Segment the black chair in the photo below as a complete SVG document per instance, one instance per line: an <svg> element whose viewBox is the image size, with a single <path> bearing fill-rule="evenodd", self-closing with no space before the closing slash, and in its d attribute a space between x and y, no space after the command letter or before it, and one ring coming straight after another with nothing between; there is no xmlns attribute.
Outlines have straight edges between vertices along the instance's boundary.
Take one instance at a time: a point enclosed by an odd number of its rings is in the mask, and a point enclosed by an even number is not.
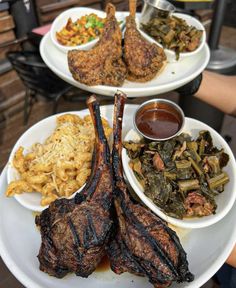
<svg viewBox="0 0 236 288"><path fill-rule="evenodd" d="M68 84L55 75L46 65L43 61L38 52L24 51L19 51L17 52L11 52L7 53L7 57L13 67L16 71L23 82L26 88L25 102L24 109L24 123L26 126L34 102L37 100L36 96L39 95L45 98L54 102L52 114L56 114L59 97L66 96L66 93L73 87L69 84Z"/></svg>

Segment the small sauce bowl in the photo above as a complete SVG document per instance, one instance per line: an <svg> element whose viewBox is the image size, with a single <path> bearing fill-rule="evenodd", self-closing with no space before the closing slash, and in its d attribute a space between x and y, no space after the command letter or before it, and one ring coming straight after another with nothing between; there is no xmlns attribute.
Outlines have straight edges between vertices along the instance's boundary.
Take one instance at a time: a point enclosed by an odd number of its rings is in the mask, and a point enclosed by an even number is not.
<svg viewBox="0 0 236 288"><path fill-rule="evenodd" d="M173 5L167 1L163 0L144 0L144 4L143 8L141 12L141 22L145 24L151 19L154 18L159 17L166 18L169 16L176 10L174 5Z"/></svg>
<svg viewBox="0 0 236 288"><path fill-rule="evenodd" d="M164 141L173 138L181 133L185 123L185 117L183 112L181 108L175 103L169 100L163 99L152 99L141 104L137 110L134 116L134 125L136 130L145 138L156 141Z"/></svg>

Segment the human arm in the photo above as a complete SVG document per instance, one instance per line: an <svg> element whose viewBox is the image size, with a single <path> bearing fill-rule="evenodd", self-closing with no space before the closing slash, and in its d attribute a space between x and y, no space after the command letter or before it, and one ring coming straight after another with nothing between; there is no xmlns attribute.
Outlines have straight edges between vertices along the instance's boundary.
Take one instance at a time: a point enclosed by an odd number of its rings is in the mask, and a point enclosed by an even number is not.
<svg viewBox="0 0 236 288"><path fill-rule="evenodd" d="M202 76L202 81L197 92L194 96L203 101L217 108L227 114L230 114L236 116L236 76L226 76L221 74L217 74L209 71L204 71ZM230 255L226 261L226 263L236 268L236 245L235 245Z"/></svg>
<svg viewBox="0 0 236 288"><path fill-rule="evenodd" d="M208 71L204 71L201 84L197 92L194 96L199 99L217 108L227 114L236 116L236 76L227 76L215 73Z"/></svg>
<svg viewBox="0 0 236 288"><path fill-rule="evenodd" d="M230 255L226 261L226 263L230 265L235 268L236 268L236 245L235 245Z"/></svg>

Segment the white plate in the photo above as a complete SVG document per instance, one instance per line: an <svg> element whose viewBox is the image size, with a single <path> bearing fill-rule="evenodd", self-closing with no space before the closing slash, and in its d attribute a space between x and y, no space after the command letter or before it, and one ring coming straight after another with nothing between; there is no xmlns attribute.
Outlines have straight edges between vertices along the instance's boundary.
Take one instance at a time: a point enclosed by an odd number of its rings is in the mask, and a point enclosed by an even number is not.
<svg viewBox="0 0 236 288"><path fill-rule="evenodd" d="M198 217L182 219L177 219L173 217L167 216L158 206L154 204L152 200L143 193L144 189L138 181L129 165L130 160L127 154L126 149L122 148L122 156L124 171L127 178L131 186L143 202L155 213L160 217L166 221L178 227L193 229L194 228L201 228L209 226L214 224L222 219L229 212L233 205L235 201L236 197L236 164L234 156L229 146L220 134L219 135L216 131L206 124L200 121L190 118L185 117L185 124L182 132L189 133L194 140L199 136L199 131L208 130L211 134L213 141L214 146L218 147L219 149L223 148L225 153L229 154L229 161L226 167L222 169L229 175L230 181L226 184L224 188L224 192L217 196L215 199L217 206L216 214L211 215L203 217ZM127 133L125 137L125 141L133 140L134 141L138 141L142 138L136 131L132 129Z"/></svg>
<svg viewBox="0 0 236 288"><path fill-rule="evenodd" d="M73 79L68 67L67 56L66 54L58 50L52 42L50 36L50 31L43 38L40 44L40 53L44 61L49 68L62 79L74 86L90 92L108 96L113 96L118 89L122 90L129 97L139 97L155 95L171 91L191 81L203 71L209 62L210 54L207 44L205 44L203 49L197 54L182 60L182 61L172 63L168 63L160 75L156 76L153 80L143 83L130 82L126 79L122 87L106 86L105 85L89 86L83 84Z"/></svg>
<svg viewBox="0 0 236 288"><path fill-rule="evenodd" d="M32 288L76 288L80 287L87 288L118 288L122 287L127 288L151 288L153 287L146 279L127 273L120 275L116 275L109 270L104 272L98 272L94 273L87 279L81 278L74 275L69 275L62 279L57 279L44 273L39 270L37 257L41 241L39 232L36 228L34 222L34 216L31 211L25 209L14 199L7 198L4 194L7 185L6 172L5 168L0 178L0 253L2 258L10 270L15 276L25 287ZM225 261L233 247L236 239L236 227L235 223L236 215L236 206L235 204L226 217L218 223L207 228L190 230L179 230L178 234L185 249L188 255L190 269L195 275L195 279L192 283L176 284L171 287L178 288L198 288L204 284L221 266ZM133 128L132 121L133 114L137 106L131 105L126 105L125 111L123 135ZM102 114L112 121L113 106L102 107Z"/></svg>
<svg viewBox="0 0 236 288"><path fill-rule="evenodd" d="M77 8L72 8L65 11L57 16L53 22L53 23L50 30L50 36L53 43L58 49L65 53L66 53L70 50L77 49L84 50L88 50L92 48L98 41L99 37L85 44L83 44L75 46L69 46L61 45L58 41L56 37L56 32L58 32L62 30L62 29L66 24L69 18L71 18L73 22L85 15L89 15L89 14L93 13L100 17L101 18L105 18L107 14L103 11L85 7L75 7ZM120 28L124 27L124 18L123 13L117 13L117 21L122 21Z"/></svg>
<svg viewBox="0 0 236 288"><path fill-rule="evenodd" d="M38 122L23 133L14 146L11 152L8 163L7 176L8 184L13 181L20 179L20 175L13 165L13 159L16 152L20 147L24 147L24 153L27 153L31 151L31 147L36 143L44 143L49 136L55 131L56 125L56 119L59 115L68 114L75 114L83 117L90 114L87 110L87 112L65 112L58 114L53 115L46 118ZM26 208L35 211L40 212L49 206L41 206L40 204L42 196L40 192L34 191L36 192L30 193L15 194L14 196L17 201ZM73 198L75 194L83 189L83 186L79 189L68 198Z"/></svg>

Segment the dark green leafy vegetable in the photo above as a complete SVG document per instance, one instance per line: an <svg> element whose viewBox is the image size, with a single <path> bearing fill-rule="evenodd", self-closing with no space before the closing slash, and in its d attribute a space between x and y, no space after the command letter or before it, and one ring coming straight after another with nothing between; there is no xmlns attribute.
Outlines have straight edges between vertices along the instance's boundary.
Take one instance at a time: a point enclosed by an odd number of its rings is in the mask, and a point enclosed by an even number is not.
<svg viewBox="0 0 236 288"><path fill-rule="evenodd" d="M179 218L177 219L182 219L185 215L186 214L186 210L184 206L183 201L182 194L174 192L174 193L171 194L168 200L168 203L165 205L163 210L164 210L166 214L172 217Z"/></svg>
<svg viewBox="0 0 236 288"><path fill-rule="evenodd" d="M215 213L217 206L215 200L216 196L224 191L224 186L229 180L227 173L222 171L222 167L226 166L229 160L229 156L223 151L213 146L213 142L209 131L200 131L197 140L191 139L190 135L184 133L167 141L159 142L150 141L146 140L139 143L129 142L124 142L123 144L127 151L130 158L130 166L138 180L144 188L144 193L158 206L168 215L180 219L184 217L201 217Z"/></svg>
<svg viewBox="0 0 236 288"><path fill-rule="evenodd" d="M220 168L222 168L226 166L229 160L229 155L225 153L222 151L218 154L217 153L217 158L218 156L220 164Z"/></svg>
<svg viewBox="0 0 236 288"><path fill-rule="evenodd" d="M177 169L177 179L183 180L190 179L191 179L192 176L194 172L192 168L180 168L182 169Z"/></svg>
<svg viewBox="0 0 236 288"><path fill-rule="evenodd" d="M143 29L146 33L152 37L166 48L170 49L176 52L176 59L180 58L179 57L179 53L193 51L197 49L200 43L203 32L194 27L187 24L185 20L174 16L167 17L163 17L153 18L146 23L141 25L141 29Z"/></svg>
<svg viewBox="0 0 236 288"><path fill-rule="evenodd" d="M164 207L168 200L172 191L172 188L170 184L165 178L163 174L164 173L155 173L155 171L151 171L153 172L150 172L145 175L146 179L145 188L146 186L145 193L146 195L153 200L154 203L160 207Z"/></svg>
<svg viewBox="0 0 236 288"><path fill-rule="evenodd" d="M200 155L205 154L210 154L213 148L213 143L212 138L209 131L204 131L206 130L199 132L199 136L197 140L198 143L201 142L202 147L198 148L201 149L200 153L199 153Z"/></svg>

